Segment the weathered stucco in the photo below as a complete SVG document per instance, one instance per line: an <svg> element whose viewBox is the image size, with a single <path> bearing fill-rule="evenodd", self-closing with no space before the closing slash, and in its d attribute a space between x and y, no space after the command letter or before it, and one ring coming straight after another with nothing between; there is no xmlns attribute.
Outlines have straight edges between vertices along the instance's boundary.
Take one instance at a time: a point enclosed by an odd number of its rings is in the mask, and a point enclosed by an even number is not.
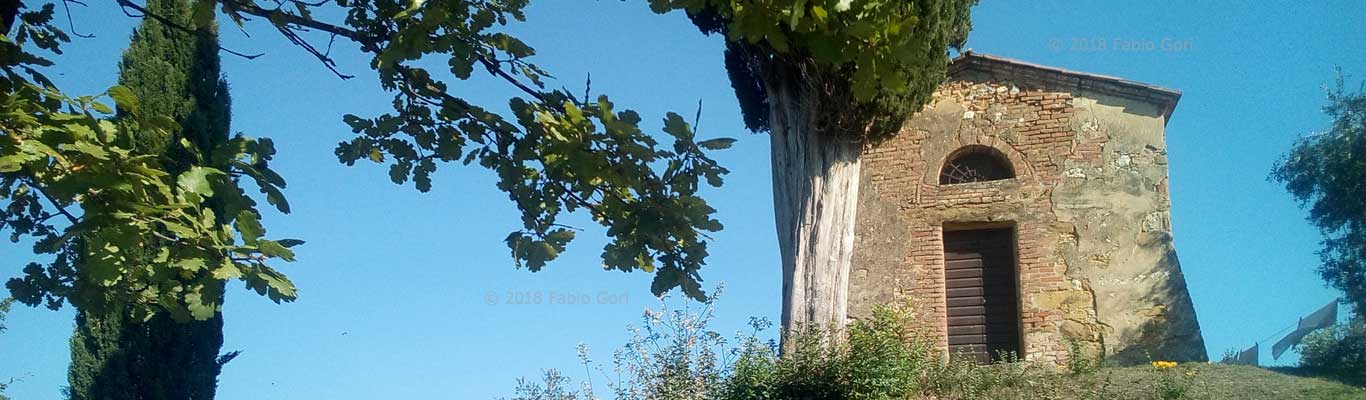
<svg viewBox="0 0 1366 400"><path fill-rule="evenodd" d="M1011 227L1015 228L1024 356L1028 360L1063 362L1075 351L1106 355L1111 362L1132 363L1151 359L1206 360L1206 352L1171 240L1164 125L1176 98L1122 81L988 59L960 63L929 105L912 119L901 133L865 152L850 288L850 316L864 316L873 305L910 301L917 309L921 323L946 346L942 231L978 227ZM991 147L1007 159L1016 173L1013 179L940 186L940 168L953 151L970 145Z"/></svg>

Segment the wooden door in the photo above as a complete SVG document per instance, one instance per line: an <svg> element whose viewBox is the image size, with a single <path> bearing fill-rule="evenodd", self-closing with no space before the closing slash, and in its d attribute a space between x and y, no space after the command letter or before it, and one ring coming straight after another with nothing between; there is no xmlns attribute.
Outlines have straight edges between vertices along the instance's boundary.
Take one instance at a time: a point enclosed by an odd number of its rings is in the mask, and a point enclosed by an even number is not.
<svg viewBox="0 0 1366 400"><path fill-rule="evenodd" d="M945 275L949 350L952 355L972 357L980 364L991 363L1003 352L1021 356L1020 315L1012 229L1005 229L949 231L944 232Z"/></svg>

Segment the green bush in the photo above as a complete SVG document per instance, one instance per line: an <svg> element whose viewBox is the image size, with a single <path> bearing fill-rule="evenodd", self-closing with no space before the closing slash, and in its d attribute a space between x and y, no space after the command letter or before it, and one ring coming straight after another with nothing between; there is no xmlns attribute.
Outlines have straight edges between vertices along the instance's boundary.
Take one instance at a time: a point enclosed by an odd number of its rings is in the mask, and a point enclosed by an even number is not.
<svg viewBox="0 0 1366 400"><path fill-rule="evenodd" d="M1358 319L1349 323L1336 325L1313 333L1306 337L1300 346L1301 358L1301 367L1304 371L1314 375L1330 378L1358 386L1366 386L1366 322Z"/></svg>
<svg viewBox="0 0 1366 400"><path fill-rule="evenodd" d="M1073 340L1069 342L1069 358L1067 368L1071 373L1078 375L1088 375L1097 372L1104 361L1103 355L1096 351L1088 351L1082 343L1078 341Z"/></svg>
<svg viewBox="0 0 1366 400"><path fill-rule="evenodd" d="M965 399L998 396L1002 393L1047 392L1037 374L1029 375L1036 367L1023 363L980 366L965 357L946 363L941 352L914 328L908 308L879 308L870 317L854 322L838 335L809 328L788 336L780 358L777 345L758 336L772 325L764 319L751 320L752 332L736 334L731 340L706 328L712 317L713 303L708 302L695 314L679 311L645 311L643 326L632 329L627 345L614 352L610 366L595 362L583 345L579 350L580 361L611 395L599 396L592 385L575 386L557 371L546 371L539 381L520 380L514 400L632 399L707 400L827 399L885 400L915 398ZM1003 355L1002 360L1014 362L1014 355Z"/></svg>
<svg viewBox="0 0 1366 400"><path fill-rule="evenodd" d="M578 385L556 371L546 371L539 380L519 380L513 400L773 400L806 399L816 400L987 399L1016 400L1059 399L1096 400L1129 399L1320 398L1361 398L1348 387L1312 387L1328 382L1304 382L1304 397L1245 396L1253 379L1226 374L1272 374L1258 368L1154 361L1151 366L1101 368L1099 355L1075 345L1072 353L1084 354L1065 365L1017 360L1014 354L1002 354L995 365L977 365L972 357L946 357L931 338L924 336L907 308L881 308L835 335L812 329L801 330L785 339L781 351L775 342L760 337L772 325L764 319L752 319L750 331L728 336L707 329L713 313L713 303L687 311L645 311L643 325L633 329L627 344L612 354L610 363L597 363L581 345L579 355L590 379ZM1269 381L1257 393L1280 393L1288 387L1285 381ZM1224 387L1212 387L1204 372L1210 370Z"/></svg>
<svg viewBox="0 0 1366 400"><path fill-rule="evenodd" d="M778 357L771 347L753 346L758 341L747 341L752 346L742 349L741 355L723 380L721 392L714 398L732 400L811 398L827 399L899 399L909 397L927 382L926 374L941 363L939 356L926 341L913 335L906 325L908 316L891 309L879 309L871 318L856 322L849 326L843 341L831 344L826 338L831 336L815 330L805 330L788 338L785 357Z"/></svg>

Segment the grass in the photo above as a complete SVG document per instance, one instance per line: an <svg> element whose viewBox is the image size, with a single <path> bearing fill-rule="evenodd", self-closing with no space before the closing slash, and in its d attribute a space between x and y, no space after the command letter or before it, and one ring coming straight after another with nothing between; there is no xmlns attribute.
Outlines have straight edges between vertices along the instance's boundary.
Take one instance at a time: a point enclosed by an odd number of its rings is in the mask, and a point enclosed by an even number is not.
<svg viewBox="0 0 1366 400"><path fill-rule="evenodd" d="M1086 399L1109 400L1134 399L1323 399L1366 399L1366 389L1323 379L1299 376L1256 367L1198 363L1189 363L1166 369L1159 369L1148 365L1140 366L1103 368L1088 374L1071 374L1051 372L1028 374L1024 381L999 387L989 398L1012 399Z"/></svg>

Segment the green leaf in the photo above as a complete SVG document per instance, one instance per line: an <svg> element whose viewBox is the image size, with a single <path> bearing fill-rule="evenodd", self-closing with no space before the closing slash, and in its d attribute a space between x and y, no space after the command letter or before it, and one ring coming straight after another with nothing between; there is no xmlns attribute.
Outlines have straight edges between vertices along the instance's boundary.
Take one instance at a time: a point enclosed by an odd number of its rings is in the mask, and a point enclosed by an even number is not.
<svg viewBox="0 0 1366 400"><path fill-rule="evenodd" d="M112 114L113 110L107 105L101 102L95 101L90 103L91 108L96 111L103 114Z"/></svg>
<svg viewBox="0 0 1366 400"><path fill-rule="evenodd" d="M367 119L364 119L352 114L347 114L343 116L343 122L352 128L353 133L359 133L373 127L373 122Z"/></svg>
<svg viewBox="0 0 1366 400"><path fill-rule="evenodd" d="M277 210L288 215L291 211L290 206L284 194L276 187L272 185L260 185L260 191L266 195L268 203L276 207Z"/></svg>
<svg viewBox="0 0 1366 400"><path fill-rule="evenodd" d="M201 258L190 258L177 261L174 266L190 272L198 271L204 269L207 265L206 261Z"/></svg>
<svg viewBox="0 0 1366 400"><path fill-rule="evenodd" d="M547 242L563 247L566 244L574 239L576 235L574 231L566 229L558 229L547 234L546 239Z"/></svg>
<svg viewBox="0 0 1366 400"><path fill-rule="evenodd" d="M177 188L184 192L192 193L201 197L206 198L212 196L213 192L210 180L212 176L222 175L222 172L215 169L197 166L194 166L189 169L177 177Z"/></svg>
<svg viewBox="0 0 1366 400"><path fill-rule="evenodd" d="M637 268L647 273L651 273L654 272L655 268L653 261L653 259L646 254L642 253L637 256Z"/></svg>
<svg viewBox="0 0 1366 400"><path fill-rule="evenodd" d="M121 85L116 85L111 87L107 91L108 95L114 100L117 107L132 114L136 115L140 112L138 99L129 88Z"/></svg>
<svg viewBox="0 0 1366 400"><path fill-rule="evenodd" d="M503 33L495 33L489 38L489 42L499 49L503 51L513 58L524 58L529 57L535 54L534 50L519 39L510 35Z"/></svg>
<svg viewBox="0 0 1366 400"><path fill-rule="evenodd" d="M28 155L24 154L19 154L17 155L13 155L0 157L0 173L6 173L18 171L21 169Z"/></svg>
<svg viewBox="0 0 1366 400"><path fill-rule="evenodd" d="M465 80L470 78L474 68L474 60L472 51L466 51L453 53L448 62L451 71L458 79Z"/></svg>
<svg viewBox="0 0 1366 400"><path fill-rule="evenodd" d="M168 221L164 221L161 225L179 237L184 238L196 238L200 236L199 232L193 228L176 222Z"/></svg>
<svg viewBox="0 0 1366 400"><path fill-rule="evenodd" d="M389 176L392 182L396 184L402 184L406 182L409 176L410 166L408 163L396 163L389 166Z"/></svg>
<svg viewBox="0 0 1366 400"><path fill-rule="evenodd" d="M148 117L144 122L146 128L168 133L178 132L180 129L180 125L173 119L169 117L160 115Z"/></svg>
<svg viewBox="0 0 1366 400"><path fill-rule="evenodd" d="M218 309L217 304L213 299L213 296L200 292L204 289L202 285L198 285L195 289L184 295L186 309L189 311L191 317L198 321L202 321L207 320L217 314Z"/></svg>
<svg viewBox="0 0 1366 400"><path fill-rule="evenodd" d="M243 210L238 215L233 224L240 234L244 242L249 245L255 245L264 234L265 230L262 226L256 213L249 210Z"/></svg>
<svg viewBox="0 0 1366 400"><path fill-rule="evenodd" d="M732 138L717 138L696 143L700 147L711 150L723 150L731 147L736 140Z"/></svg>
<svg viewBox="0 0 1366 400"><path fill-rule="evenodd" d="M231 262L223 262L220 266L212 271L212 275L215 279L224 280L236 279L242 277L243 273L240 268L238 268L236 264Z"/></svg>
<svg viewBox="0 0 1366 400"><path fill-rule="evenodd" d="M258 247L262 254L271 257L279 258L283 260L292 262L295 261L295 256L292 250L284 246L278 242L263 239L259 241Z"/></svg>
<svg viewBox="0 0 1366 400"><path fill-rule="evenodd" d="M822 6L818 5L812 5L811 11L817 22L823 24L826 22L828 15L826 10Z"/></svg>
<svg viewBox="0 0 1366 400"><path fill-rule="evenodd" d="M93 143L85 141L78 141L70 144L62 144L58 146L58 149L79 152L100 160L109 160L109 153L102 147Z"/></svg>
<svg viewBox="0 0 1366 400"><path fill-rule="evenodd" d="M693 136L690 126L685 121L682 116L672 112L666 114L664 131L669 134L677 138L687 140L691 140Z"/></svg>

